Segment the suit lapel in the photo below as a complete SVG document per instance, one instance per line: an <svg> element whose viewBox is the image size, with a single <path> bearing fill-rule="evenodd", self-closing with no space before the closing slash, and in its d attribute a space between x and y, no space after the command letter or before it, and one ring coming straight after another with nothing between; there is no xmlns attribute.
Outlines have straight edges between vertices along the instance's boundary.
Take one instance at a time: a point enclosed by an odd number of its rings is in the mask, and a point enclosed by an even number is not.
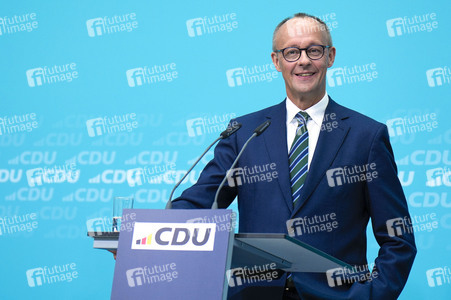
<svg viewBox="0 0 451 300"><path fill-rule="evenodd" d="M316 147L313 159L310 166L308 175L305 182L300 198L293 212L293 216L307 201L316 188L328 169L329 169L339 150L349 130L349 126L342 120L348 118L339 105L329 98L329 103L325 112L325 116L331 116L332 113L336 114L336 121L338 122L338 126L329 131L325 130L320 131L319 138ZM327 122L334 122L330 118ZM326 123L324 119L322 124Z"/></svg>
<svg viewBox="0 0 451 300"><path fill-rule="evenodd" d="M271 119L271 125L268 127L267 132L263 133L267 151L269 152L270 161L275 163L278 173L278 182L282 192L285 201L290 210L292 210L292 204L291 187L289 173L288 159L287 140L286 117L286 107L285 100L278 105L266 116Z"/></svg>

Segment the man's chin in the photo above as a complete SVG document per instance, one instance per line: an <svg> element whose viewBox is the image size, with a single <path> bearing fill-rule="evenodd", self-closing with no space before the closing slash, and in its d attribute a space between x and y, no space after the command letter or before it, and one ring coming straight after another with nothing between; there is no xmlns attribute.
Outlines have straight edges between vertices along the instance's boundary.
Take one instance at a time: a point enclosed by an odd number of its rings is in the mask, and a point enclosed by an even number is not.
<svg viewBox="0 0 451 300"><path fill-rule="evenodd" d="M293 96L289 96L290 100L293 97L295 99L310 101L319 102L324 95L325 91L319 91L309 88L302 88L294 90L293 90L289 93Z"/></svg>

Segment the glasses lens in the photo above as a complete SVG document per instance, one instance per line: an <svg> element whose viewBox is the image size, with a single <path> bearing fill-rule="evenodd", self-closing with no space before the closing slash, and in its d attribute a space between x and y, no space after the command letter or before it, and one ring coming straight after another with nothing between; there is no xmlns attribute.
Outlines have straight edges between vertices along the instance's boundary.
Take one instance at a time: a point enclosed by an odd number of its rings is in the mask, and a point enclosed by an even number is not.
<svg viewBox="0 0 451 300"><path fill-rule="evenodd" d="M300 55L300 50L296 48L286 48L283 53L284 58L288 61L295 61L299 59Z"/></svg>
<svg viewBox="0 0 451 300"><path fill-rule="evenodd" d="M306 52L307 52L308 57L312 59L318 59L322 57L324 53L324 51L323 47L319 46L312 46L308 47Z"/></svg>

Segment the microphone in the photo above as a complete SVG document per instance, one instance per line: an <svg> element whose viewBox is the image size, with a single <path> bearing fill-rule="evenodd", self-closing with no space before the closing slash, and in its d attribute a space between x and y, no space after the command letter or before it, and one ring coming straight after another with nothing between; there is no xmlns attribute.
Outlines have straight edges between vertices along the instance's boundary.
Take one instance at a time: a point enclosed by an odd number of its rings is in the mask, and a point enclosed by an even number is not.
<svg viewBox="0 0 451 300"><path fill-rule="evenodd" d="M220 191L225 183L226 180L228 176L227 176L231 169L233 169L250 141L255 137L260 135L261 134L268 128L271 123L271 121L270 120L266 120L266 121L257 127L251 137L246 141L241 150L237 156L229 170L227 171L226 175L223 179L217 190L214 200L213 205L212 203L211 209L218 209L218 202L217 202Z"/></svg>
<svg viewBox="0 0 451 300"><path fill-rule="evenodd" d="M226 130L221 133L219 137L212 142L196 161L182 178L175 186L172 190L168 201L166 205L165 209L171 209L172 207L172 198L174 193L176 189L188 175L192 170L198 163L202 158L210 149L215 143L222 139L228 138L230 136L240 129L242 125L239 123L232 122L230 127L229 125Z"/></svg>

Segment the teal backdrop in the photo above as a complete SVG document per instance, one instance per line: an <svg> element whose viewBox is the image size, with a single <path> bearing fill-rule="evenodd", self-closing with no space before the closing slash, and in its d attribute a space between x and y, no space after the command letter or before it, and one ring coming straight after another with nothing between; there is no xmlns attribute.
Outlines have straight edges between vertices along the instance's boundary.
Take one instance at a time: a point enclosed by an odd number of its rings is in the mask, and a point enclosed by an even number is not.
<svg viewBox="0 0 451 300"><path fill-rule="evenodd" d="M224 128L230 118L252 112L280 102L286 97L283 78L274 68L270 59L272 31L281 20L297 12L307 12L321 17L330 27L337 53L335 64L328 72L327 92L336 101L388 125L401 180L415 227L418 254L408 281L400 299L448 299L451 292L451 146L450 96L451 86L451 57L449 37L451 22L450 1L291 1L59 1L1 1L0 6L0 146L0 299L109 299L115 261L110 253L92 248L92 240L86 236L87 230L109 229L111 225L113 198L117 196L134 196L135 208L163 208L175 183L202 151ZM177 191L176 196L196 181L202 169L212 156L211 150ZM368 258L371 263L377 255L378 247L369 227ZM42 274L57 274L59 279L49 283Z"/></svg>

